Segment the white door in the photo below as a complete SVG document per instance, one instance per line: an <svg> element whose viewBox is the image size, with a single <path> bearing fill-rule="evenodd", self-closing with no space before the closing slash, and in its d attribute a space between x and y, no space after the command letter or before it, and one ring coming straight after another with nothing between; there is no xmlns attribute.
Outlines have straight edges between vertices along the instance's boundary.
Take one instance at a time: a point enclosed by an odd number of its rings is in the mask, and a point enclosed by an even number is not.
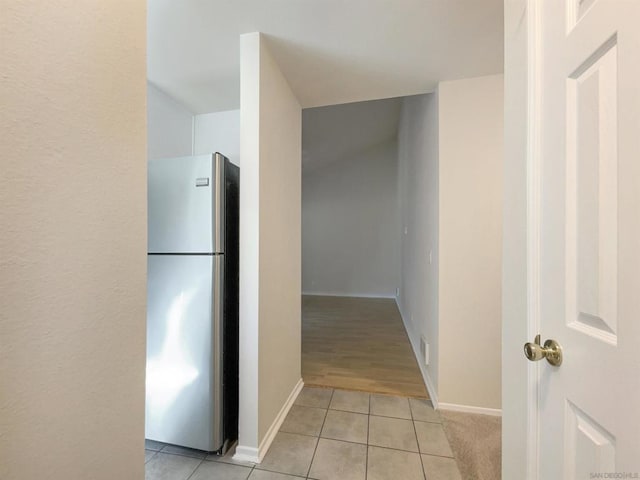
<svg viewBox="0 0 640 480"><path fill-rule="evenodd" d="M535 302L542 341L552 337L563 349L563 364L554 367L543 359L537 365L537 439L537 470L539 479L640 478L640 0L545 0L538 3L534 51L538 59L530 65L530 78L539 80L534 92L537 102L527 121L537 123L539 135L532 135L539 148L531 167L534 207L530 235L535 234L530 266L539 280L530 291L529 302ZM638 474L630 477L603 475L612 472Z"/></svg>

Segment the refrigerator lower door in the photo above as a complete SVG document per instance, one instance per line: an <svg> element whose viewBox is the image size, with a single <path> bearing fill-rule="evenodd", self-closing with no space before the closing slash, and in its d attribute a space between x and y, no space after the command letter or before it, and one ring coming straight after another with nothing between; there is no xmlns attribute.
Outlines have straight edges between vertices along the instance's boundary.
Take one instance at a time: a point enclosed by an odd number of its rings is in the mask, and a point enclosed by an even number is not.
<svg viewBox="0 0 640 480"><path fill-rule="evenodd" d="M218 450L223 444L222 413L222 303L223 255L148 255L146 406L146 438L162 442L208 451Z"/></svg>

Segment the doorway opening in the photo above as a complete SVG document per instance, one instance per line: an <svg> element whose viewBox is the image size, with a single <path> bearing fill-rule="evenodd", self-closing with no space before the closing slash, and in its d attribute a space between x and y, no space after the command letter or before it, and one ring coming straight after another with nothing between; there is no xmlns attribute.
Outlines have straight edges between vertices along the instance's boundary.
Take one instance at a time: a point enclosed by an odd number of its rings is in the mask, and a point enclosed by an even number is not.
<svg viewBox="0 0 640 480"><path fill-rule="evenodd" d="M401 282L401 209L397 135L402 98L393 98L303 110L302 149L302 373L305 385L310 385L420 398L428 398L428 393L403 323L397 301Z"/></svg>

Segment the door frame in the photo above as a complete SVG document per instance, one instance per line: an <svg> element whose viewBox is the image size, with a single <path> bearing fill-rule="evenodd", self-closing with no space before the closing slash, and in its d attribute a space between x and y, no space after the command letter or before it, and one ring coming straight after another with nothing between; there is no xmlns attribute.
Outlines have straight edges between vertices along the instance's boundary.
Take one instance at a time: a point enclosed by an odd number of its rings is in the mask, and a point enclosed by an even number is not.
<svg viewBox="0 0 640 480"><path fill-rule="evenodd" d="M541 127L540 120L542 99L541 82L541 2L537 0L504 0L505 143L503 225L503 340L502 401L503 409L502 444L502 478L538 479L539 454L538 449L538 405L539 399L538 384L539 362L526 362L523 351L523 343L532 340L539 331L540 280L540 230Z"/></svg>

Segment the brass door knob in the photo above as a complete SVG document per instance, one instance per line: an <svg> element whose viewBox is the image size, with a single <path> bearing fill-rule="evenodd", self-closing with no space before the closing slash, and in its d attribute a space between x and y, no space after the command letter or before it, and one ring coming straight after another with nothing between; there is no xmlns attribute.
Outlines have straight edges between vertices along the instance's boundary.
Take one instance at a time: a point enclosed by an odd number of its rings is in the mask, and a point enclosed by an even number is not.
<svg viewBox="0 0 640 480"><path fill-rule="evenodd" d="M550 339L546 340L543 346L540 343L540 335L537 334L533 343L527 342L524 346L524 350L526 358L531 361L538 361L544 358L553 366L561 366L563 358L562 351L562 347L554 340Z"/></svg>

